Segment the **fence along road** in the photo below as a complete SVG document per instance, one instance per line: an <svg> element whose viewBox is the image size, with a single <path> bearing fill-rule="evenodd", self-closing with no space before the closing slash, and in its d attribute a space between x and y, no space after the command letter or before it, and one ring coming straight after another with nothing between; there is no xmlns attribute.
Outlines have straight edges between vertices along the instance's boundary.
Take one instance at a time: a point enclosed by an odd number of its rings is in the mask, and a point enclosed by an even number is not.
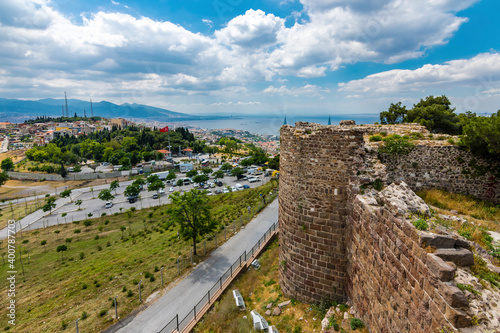
<svg viewBox="0 0 500 333"><path fill-rule="evenodd" d="M133 318L129 317L121 320L110 332L131 333L156 333L162 330L167 323L178 314L180 320L193 310L193 308L208 292L220 278L240 256L245 251L250 252L254 246L259 240L278 219L278 200L276 199L244 228L224 244L212 253L210 257L200 264L187 277L152 304Z"/></svg>

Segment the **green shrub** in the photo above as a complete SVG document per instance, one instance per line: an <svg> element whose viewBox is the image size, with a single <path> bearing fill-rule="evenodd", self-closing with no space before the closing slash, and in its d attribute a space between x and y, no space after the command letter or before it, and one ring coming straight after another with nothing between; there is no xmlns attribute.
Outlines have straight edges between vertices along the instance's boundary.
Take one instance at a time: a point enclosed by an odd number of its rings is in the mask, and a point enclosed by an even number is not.
<svg viewBox="0 0 500 333"><path fill-rule="evenodd" d="M373 183L373 188L378 191L381 191L383 189L384 185L383 181L381 179L377 178Z"/></svg>
<svg viewBox="0 0 500 333"><path fill-rule="evenodd" d="M375 142L382 141L382 137L379 135L373 135L375 136L371 136L369 139L370 142Z"/></svg>
<svg viewBox="0 0 500 333"><path fill-rule="evenodd" d="M360 329L365 327L364 323L359 319L357 318L351 318L350 325L351 329L353 330Z"/></svg>
<svg viewBox="0 0 500 333"><path fill-rule="evenodd" d="M398 135L393 135L383 139L384 145L379 148L379 152L384 154L391 155L408 155L415 146L409 140L402 137Z"/></svg>
<svg viewBox="0 0 500 333"><path fill-rule="evenodd" d="M80 319L82 320L86 320L84 319L88 318L88 313L87 315L86 311L83 311L81 316Z"/></svg>
<svg viewBox="0 0 500 333"><path fill-rule="evenodd" d="M428 223L423 219L419 219L415 221L414 220L413 225L419 230L427 230L429 227Z"/></svg>
<svg viewBox="0 0 500 333"><path fill-rule="evenodd" d="M100 317L104 317L107 313L107 310L104 309L100 311L99 314Z"/></svg>

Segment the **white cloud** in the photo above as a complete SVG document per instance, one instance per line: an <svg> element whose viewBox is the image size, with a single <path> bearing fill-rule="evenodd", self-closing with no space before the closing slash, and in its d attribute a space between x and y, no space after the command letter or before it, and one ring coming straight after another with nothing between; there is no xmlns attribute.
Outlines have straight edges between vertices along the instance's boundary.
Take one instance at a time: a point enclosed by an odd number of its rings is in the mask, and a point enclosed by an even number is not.
<svg viewBox="0 0 500 333"><path fill-rule="evenodd" d="M212 20L206 19L202 19L202 22L206 24L211 28L214 26L212 25L214 25Z"/></svg>
<svg viewBox="0 0 500 333"><path fill-rule="evenodd" d="M284 20L272 14L266 14L261 10L256 10L250 9L243 15L238 16L229 21L226 27L215 32L216 39L222 43L231 47L236 47L255 50L268 46L276 44L280 32L284 30Z"/></svg>
<svg viewBox="0 0 500 333"><path fill-rule="evenodd" d="M279 87L276 87L272 85L268 87L263 90L264 93L270 95L284 95L299 96L318 97L322 97L322 93L328 93L331 91L328 89L323 89L315 85L306 84L306 85L296 88L289 88L283 85Z"/></svg>
<svg viewBox="0 0 500 333"><path fill-rule="evenodd" d="M498 91L498 86L500 82L500 53L484 53L476 56L470 59L464 59L449 61L441 65L435 65L427 64L415 70L393 70L370 75L362 79L339 84L339 90L341 91L362 93L366 94L371 93L391 93L423 90L434 87L443 88L452 88L458 86L463 86L476 87L481 90L488 89L483 93L488 93Z"/></svg>
<svg viewBox="0 0 500 333"><path fill-rule="evenodd" d="M314 85L305 85L301 87L273 86L287 81L287 77L315 78L325 76L343 66L362 61L393 63L423 56L427 48L445 43L467 19L456 16L457 12L473 4L478 0L349 0L300 0L304 7L293 26L285 27L285 19L258 9L251 9L232 19L222 28L209 35L194 33L177 24L115 12L99 12L82 15L82 23L77 23L54 9L49 0L2 0L0 4L0 62L9 74L0 74L0 82L9 82L19 93L32 92L33 82L43 89L39 93L48 93L51 86L65 84L79 91L100 89L99 94L122 95L130 94L141 95L151 94L220 96L228 92L233 100L238 92L248 94L255 92L252 83L269 82L265 94L320 97L330 91ZM356 82L348 82L342 90L355 86ZM123 6L119 1L111 0L112 5ZM363 87L371 91L384 87ZM210 27L214 22L202 19ZM392 74L385 74L388 81Z"/></svg>

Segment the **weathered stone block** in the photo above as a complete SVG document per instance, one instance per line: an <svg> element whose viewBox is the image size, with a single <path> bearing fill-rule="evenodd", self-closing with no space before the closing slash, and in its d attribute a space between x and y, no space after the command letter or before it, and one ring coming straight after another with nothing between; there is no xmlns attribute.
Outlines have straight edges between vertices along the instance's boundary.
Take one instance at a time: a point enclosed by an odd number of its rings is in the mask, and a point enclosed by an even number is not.
<svg viewBox="0 0 500 333"><path fill-rule="evenodd" d="M427 266L432 273L439 279L444 282L453 280L456 273L456 268L451 265L447 263L441 258L435 254L429 253L427 256Z"/></svg>
<svg viewBox="0 0 500 333"><path fill-rule="evenodd" d="M469 303L463 292L457 287L449 283L444 282L439 284L439 291L444 300L452 307L457 308L468 307Z"/></svg>
<svg viewBox="0 0 500 333"><path fill-rule="evenodd" d="M446 261L450 261L454 263L458 266L472 266L474 263L474 259L473 254L471 251L461 248L463 249L438 249L435 254L437 256L441 258Z"/></svg>

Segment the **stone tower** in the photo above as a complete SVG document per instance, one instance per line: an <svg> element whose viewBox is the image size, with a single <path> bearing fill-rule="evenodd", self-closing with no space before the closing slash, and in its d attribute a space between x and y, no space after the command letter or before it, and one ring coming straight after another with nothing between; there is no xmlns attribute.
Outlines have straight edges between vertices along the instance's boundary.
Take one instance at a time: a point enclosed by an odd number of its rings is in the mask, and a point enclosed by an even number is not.
<svg viewBox="0 0 500 333"><path fill-rule="evenodd" d="M285 125L281 128L280 187L279 199L280 255L279 275L281 286L286 295L307 303L312 303L327 299L345 300L347 277L346 268L347 260L345 239L346 235L347 207L347 189L350 177L355 173L362 154L363 140L362 132L349 127L337 126L325 126L298 122L295 127Z"/></svg>

